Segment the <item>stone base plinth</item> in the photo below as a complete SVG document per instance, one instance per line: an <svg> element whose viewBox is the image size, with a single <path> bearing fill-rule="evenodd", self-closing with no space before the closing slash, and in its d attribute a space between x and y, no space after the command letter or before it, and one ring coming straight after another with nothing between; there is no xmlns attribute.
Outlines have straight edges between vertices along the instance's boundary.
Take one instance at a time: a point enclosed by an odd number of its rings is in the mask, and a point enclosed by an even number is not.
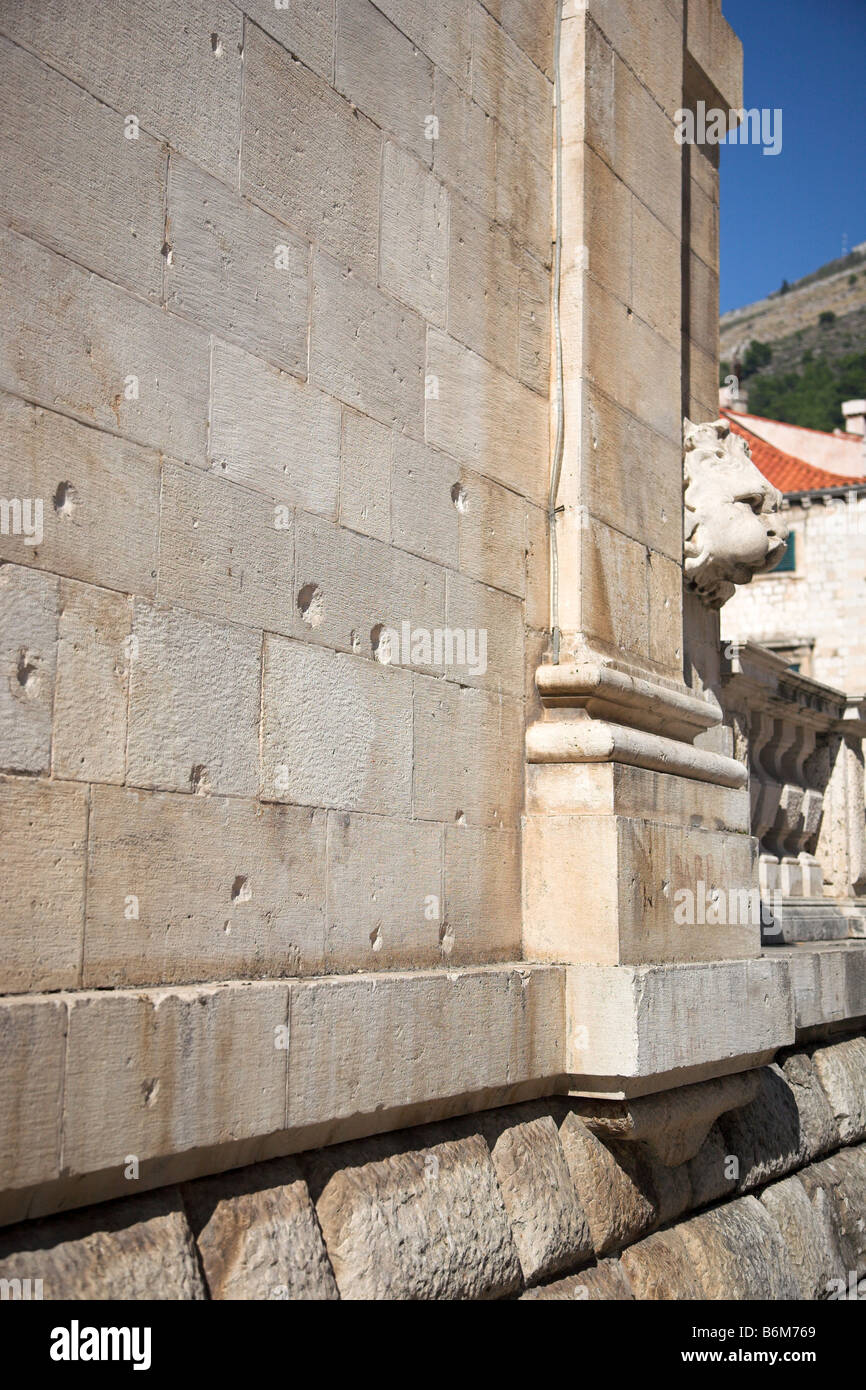
<svg viewBox="0 0 866 1390"><path fill-rule="evenodd" d="M687 777L612 761L597 763L535 763L527 768L527 812L524 825L524 944L527 955L536 960L595 963L609 965L742 959L760 954L760 910L747 788L704 783Z"/></svg>

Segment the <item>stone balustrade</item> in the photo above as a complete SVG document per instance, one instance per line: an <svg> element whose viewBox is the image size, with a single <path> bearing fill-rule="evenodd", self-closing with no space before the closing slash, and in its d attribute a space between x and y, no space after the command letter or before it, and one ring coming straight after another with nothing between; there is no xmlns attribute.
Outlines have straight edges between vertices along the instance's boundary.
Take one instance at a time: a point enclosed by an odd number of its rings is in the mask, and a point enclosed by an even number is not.
<svg viewBox="0 0 866 1390"><path fill-rule="evenodd" d="M776 907L769 940L835 939L865 932L866 888L864 781L862 740L866 732L866 700L852 697L800 674L774 653L758 644L733 642L723 647L720 698L733 731L736 755L749 766L752 833L759 845L759 879L762 897Z"/></svg>

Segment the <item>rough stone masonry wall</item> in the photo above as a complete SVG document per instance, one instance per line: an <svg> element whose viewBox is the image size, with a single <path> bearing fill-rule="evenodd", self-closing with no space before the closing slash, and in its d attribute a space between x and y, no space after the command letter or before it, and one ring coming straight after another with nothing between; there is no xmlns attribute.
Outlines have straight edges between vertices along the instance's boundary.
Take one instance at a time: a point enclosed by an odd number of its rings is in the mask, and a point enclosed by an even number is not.
<svg viewBox="0 0 866 1390"><path fill-rule="evenodd" d="M285 1018L285 999L268 988L140 995L119 989L505 960L520 956L520 826L525 670L535 670L545 638L553 0L379 0L272 0L54 4L9 0L0 7L2 309L0 495L43 502L44 537L0 536L0 629L2 636L0 821L5 849L0 989L34 999L0 1018L22 1061L10 1083L4 1156L15 1183L47 1180L63 1170L63 1111L99 1094L95 1065L179 1010L178 1058L214 1045L202 1021L219 1009L238 1050L219 1064L232 1073ZM379 631L406 623L430 633L444 627L487 630L487 669L435 666L422 651L383 664ZM161 1088L142 1076L144 1100L188 1148L209 1101L167 1092L172 1059L163 1051ZM258 1095L257 1133L281 1127L285 1114ZM39 1059L41 1095L22 1085Z"/></svg>
<svg viewBox="0 0 866 1390"><path fill-rule="evenodd" d="M311 1152L0 1232L0 1279L41 1281L43 1298L276 1299L689 1299L818 1300L866 1295L866 1035L791 1051L758 1074L754 1099L706 1124L690 1145L687 1130L695 1115L695 1087L669 1094L670 1122L656 1143L618 1140L602 1128L590 1102L542 1101Z"/></svg>

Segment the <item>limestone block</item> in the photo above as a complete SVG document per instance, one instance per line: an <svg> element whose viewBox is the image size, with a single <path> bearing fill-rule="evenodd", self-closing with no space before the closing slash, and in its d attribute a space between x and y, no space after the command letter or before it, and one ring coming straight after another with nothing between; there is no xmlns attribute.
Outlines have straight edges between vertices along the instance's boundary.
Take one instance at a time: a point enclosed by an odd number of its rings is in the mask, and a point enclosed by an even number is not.
<svg viewBox="0 0 866 1390"><path fill-rule="evenodd" d="M531 249L547 263L551 259L552 223L552 162L548 154L548 144L534 152L512 139L506 131L497 125L496 138L496 169L495 192L496 220L507 226L518 243Z"/></svg>
<svg viewBox="0 0 866 1390"><path fill-rule="evenodd" d="M416 676L414 718L414 807L417 818L480 825L515 828L518 821L522 776L522 701L502 699L492 693Z"/></svg>
<svg viewBox="0 0 866 1390"><path fill-rule="evenodd" d="M562 1301L632 1301L634 1296L620 1261L609 1259L589 1267L579 1273L541 1287L531 1289L521 1295L521 1300Z"/></svg>
<svg viewBox="0 0 866 1390"><path fill-rule="evenodd" d="M391 478L394 435L384 425L344 407L341 459L340 504L339 520L342 526L386 542L391 540Z"/></svg>
<svg viewBox="0 0 866 1390"><path fill-rule="evenodd" d="M797 1028L806 1028L859 1016L866 1005L866 953L859 943L816 943L807 949L803 946L774 948L774 954L785 961L790 973L792 991L795 999Z"/></svg>
<svg viewBox="0 0 866 1390"><path fill-rule="evenodd" d="M780 1229L799 1287L800 1297L805 1300L820 1300L826 1298L829 1283L833 1279L847 1277L841 1264L839 1249L827 1213L823 1222L820 1217L820 1204L814 1206L798 1177L794 1176L766 1188L759 1199Z"/></svg>
<svg viewBox="0 0 866 1390"><path fill-rule="evenodd" d="M377 663L332 652L308 644L265 635L263 664L261 791L262 799L395 815L410 813L412 788L412 677L406 672L382 668Z"/></svg>
<svg viewBox="0 0 866 1390"><path fill-rule="evenodd" d="M132 606L130 597L65 579L60 586L57 677L53 709L53 772L57 778L118 784L124 780L127 727L128 679Z"/></svg>
<svg viewBox="0 0 866 1390"><path fill-rule="evenodd" d="M294 537L291 514L287 526L280 508L261 494L203 474L198 470L164 465L160 527L159 598L218 619L225 619L250 627L291 634L297 617L292 599L294 576Z"/></svg>
<svg viewBox="0 0 866 1390"><path fill-rule="evenodd" d="M681 169L682 151L676 142L673 121L620 57L614 53L613 68L613 123L614 157L610 164L642 203L679 238L682 208L678 175ZM677 57L670 66L676 74ZM661 61L669 61L669 55L664 55Z"/></svg>
<svg viewBox="0 0 866 1390"><path fill-rule="evenodd" d="M679 251L679 242L676 236L637 199L632 198L632 302L635 312L679 352L682 332L680 298L677 293L672 293L666 268L675 261ZM690 316L695 309L694 301L690 301ZM718 333L718 310L716 316L716 333ZM700 281L702 289L706 282L705 278ZM696 322L690 317L690 324Z"/></svg>
<svg viewBox="0 0 866 1390"><path fill-rule="evenodd" d="M330 816L328 839L328 890L326 946L327 969L345 972L355 969L380 970L440 963L443 947L441 826L333 811Z"/></svg>
<svg viewBox="0 0 866 1390"><path fill-rule="evenodd" d="M866 949L852 943L847 951L841 953L840 962L845 968L845 989L848 1013L847 1017L860 1017L866 1012Z"/></svg>
<svg viewBox="0 0 866 1390"><path fill-rule="evenodd" d="M592 1256L592 1244L585 1215L579 1205L550 1106L540 1102L485 1112L467 1122L487 1140L526 1283L533 1284L550 1278Z"/></svg>
<svg viewBox="0 0 866 1390"><path fill-rule="evenodd" d="M0 250L7 271L0 292L0 311L7 329L0 352L0 386L29 399L188 461L203 461L207 415L209 343L205 332L142 301L33 242L4 230L0 236ZM77 567L71 576L93 582L110 582L101 558L103 547L120 542L125 548L136 529L128 510L121 527L106 526L106 513L100 513L99 542L93 545L100 567L96 572ZM89 442L98 459L105 445L99 435ZM131 482L125 488L135 498Z"/></svg>
<svg viewBox="0 0 866 1390"><path fill-rule="evenodd" d="M737 110L743 105L743 50L741 41L724 18L720 7L711 0L699 0L694 4L689 4L687 12L687 45L688 51L720 96L725 108Z"/></svg>
<svg viewBox="0 0 866 1390"><path fill-rule="evenodd" d="M4 1190L26 1187L59 1177L61 1158L61 1123L66 1027L66 1004L57 995L6 998L0 1001L0 1042L4 1064L0 1072L0 1181ZM9 977L4 966L4 987Z"/></svg>
<svg viewBox="0 0 866 1390"><path fill-rule="evenodd" d="M242 17L239 10L227 0L189 0L181 24L172 0L157 0L131 13L120 43L114 16L99 0L84 0L72 9L47 8L36 0L27 0L15 9L14 23L6 25L7 34L23 43L119 113L137 113L142 127L229 183L236 179L241 77ZM123 124L120 116L118 131L122 138Z"/></svg>
<svg viewBox="0 0 866 1390"><path fill-rule="evenodd" d="M489 478L539 503L544 499L548 449L547 404L539 395L507 376L490 363L433 328L428 335L427 375L436 379L438 395L427 397L427 438L430 443Z"/></svg>
<svg viewBox="0 0 866 1390"><path fill-rule="evenodd" d="M675 372L680 352L635 314L624 314L620 304L598 284L588 279L585 300L585 371L590 384L609 395L623 409L667 439L678 439L681 429L680 410L669 394L654 389L655 373Z"/></svg>
<svg viewBox="0 0 866 1390"><path fill-rule="evenodd" d="M487 6L497 17L506 31L541 70L553 78L553 41L555 10L555 0L499 0L498 13L492 4Z"/></svg>
<svg viewBox="0 0 866 1390"><path fill-rule="evenodd" d="M489 221L485 216L460 198L454 198L451 211L448 308L448 330L451 336L513 376L518 374L520 253L508 235Z"/></svg>
<svg viewBox="0 0 866 1390"><path fill-rule="evenodd" d="M211 1298L225 1300L336 1300L339 1296L307 1186L297 1162L289 1158L190 1183L184 1187L184 1199L196 1240L201 1265Z"/></svg>
<svg viewBox="0 0 866 1390"><path fill-rule="evenodd" d="M335 88L380 126L393 133L399 142L428 164L432 163L432 143L425 135L425 120L433 111L433 68L430 62L399 29L394 27L368 0L339 0L337 8L336 61Z"/></svg>
<svg viewBox="0 0 866 1390"><path fill-rule="evenodd" d="M566 988L569 1028L567 1071L595 1078L606 1077L619 1080L608 1088L615 1095L626 1078L663 1075L678 1069L680 1073L670 1084L690 1084L710 1062L714 1071L740 1071L793 1041L792 1005L783 961L765 959L675 964L642 967L578 965L568 967ZM699 1032L683 1021L700 1017Z"/></svg>
<svg viewBox="0 0 866 1390"><path fill-rule="evenodd" d="M689 262L689 332L692 339L701 349L712 357L717 355L719 350L719 273L709 268L702 259L691 252Z"/></svg>
<svg viewBox="0 0 866 1390"><path fill-rule="evenodd" d="M533 151L548 150L551 141L552 119L552 85L538 69L527 55L481 6L475 6L473 16L472 49L472 96L490 115L495 117L516 141Z"/></svg>
<svg viewBox="0 0 866 1390"><path fill-rule="evenodd" d="M718 413L717 399L718 359L714 353L709 352L692 340L689 345L689 404L687 414L692 420L712 420Z"/></svg>
<svg viewBox="0 0 866 1390"><path fill-rule="evenodd" d="M625 816L531 815L526 822L525 888L528 942L539 958L583 960L613 965L679 961L714 961L724 957L744 959L758 954L759 904L749 900L753 879L753 842L745 835L673 827ZM595 904L591 922L580 921L579 904L589 896ZM715 903L718 922L713 924L707 904ZM633 890L635 882L644 885L639 895ZM570 887L562 892L563 875Z"/></svg>
<svg viewBox="0 0 866 1390"><path fill-rule="evenodd" d="M333 78L334 48L334 7L330 0L304 0L304 4L277 8L271 0L244 0L240 7L255 23L316 73L328 81Z"/></svg>
<svg viewBox="0 0 866 1390"><path fill-rule="evenodd" d="M284 976L323 968L325 881L325 814L290 806L262 806L232 798L187 796L94 787L92 793L84 978L86 986L167 984L237 977Z"/></svg>
<svg viewBox="0 0 866 1390"><path fill-rule="evenodd" d="M863 1214L866 1209L866 1147L862 1146L845 1150L810 1167L798 1175L818 1216L829 1223L831 1247L834 1238L839 1250L843 1270L855 1272L859 1279L866 1275L866 1225Z"/></svg>
<svg viewBox="0 0 866 1390"><path fill-rule="evenodd" d="M800 1132L804 1147L804 1155L807 1162L811 1162L838 1145L838 1137L834 1116L812 1061L807 1052L794 1052L782 1062L781 1068L798 1110Z"/></svg>
<svg viewBox="0 0 866 1390"><path fill-rule="evenodd" d="M155 607L136 601L133 634L136 641L130 668L130 686L127 779L131 785L200 792L254 794L257 786L260 634L195 616L179 608Z"/></svg>
<svg viewBox="0 0 866 1390"><path fill-rule="evenodd" d="M603 287L622 304L630 307L632 302L632 281L635 265L643 250L633 236L633 223L637 201L623 182L589 145L578 145L568 150L563 196L574 198L574 207L567 212L575 227L575 235L586 249L582 266L575 248L565 266L566 274L586 268Z"/></svg>
<svg viewBox="0 0 866 1390"><path fill-rule="evenodd" d="M112 1168L120 1174L129 1154L143 1161L240 1139L271 1134L285 1126L287 1048L278 1044L288 1019L287 984L259 982L244 984L191 986L143 991L80 992L70 997L65 1110L64 1162L71 1176Z"/></svg>
<svg viewBox="0 0 866 1390"><path fill-rule="evenodd" d="M471 969L379 973L296 982L291 987L292 1062L289 1071L288 1124L292 1129L311 1128L310 1145L332 1142L342 1121L393 1113L391 1122L418 1122L425 1105L444 1099L470 1095L477 1106L506 1103L508 1090L561 1073L562 1025L561 973L545 966L491 967ZM431 1034L428 1019L438 1020Z"/></svg>
<svg viewBox="0 0 866 1390"><path fill-rule="evenodd" d="M586 468L582 484L584 501L589 513L619 531L678 561L682 554L681 495L681 446L679 440L664 439L589 384L585 389L584 452ZM641 469L638 478L628 469L627 458L641 458Z"/></svg>
<svg viewBox="0 0 866 1390"><path fill-rule="evenodd" d="M775 1220L754 1197L748 1196L694 1217L678 1226L677 1233L685 1245L687 1258L703 1291L702 1298L712 1300L746 1300L769 1301L798 1299L801 1295L795 1267Z"/></svg>
<svg viewBox="0 0 866 1390"><path fill-rule="evenodd" d="M4 40L0 49L4 78L0 107L0 171L0 203L7 219L16 229L154 301L161 290L165 162L165 150L149 135L141 131L137 140L124 139L123 117L90 95L94 74L88 72L88 90L74 84L21 48Z"/></svg>
<svg viewBox="0 0 866 1390"><path fill-rule="evenodd" d="M687 1163L677 1166L670 1166L660 1161L650 1147L643 1146L649 1164L652 1186L656 1196L657 1212L657 1224L663 1224L674 1220L692 1209L694 1204Z"/></svg>
<svg viewBox="0 0 866 1390"><path fill-rule="evenodd" d="M306 1159L305 1165L319 1194L316 1209L342 1299L410 1299L415 1300L489 1298L515 1293L521 1285L520 1264L487 1144L478 1135L374 1159L380 1146L369 1141Z"/></svg>
<svg viewBox="0 0 866 1390"><path fill-rule="evenodd" d="M51 761L51 727L57 656L58 580L16 565L4 564L0 569L0 664L3 670L0 685L0 768L7 773L31 773L48 772ZM28 553L22 548L22 559Z"/></svg>
<svg viewBox="0 0 866 1390"><path fill-rule="evenodd" d="M515 831L473 827L466 825L445 826L445 892L441 942L442 951L453 964L519 958L521 951L520 837Z"/></svg>
<svg viewBox="0 0 866 1390"><path fill-rule="evenodd" d="M550 374L550 273L528 252L524 251L521 258L519 286L518 325L518 375L525 384L544 394L549 390Z"/></svg>
<svg viewBox="0 0 866 1390"><path fill-rule="evenodd" d="M201 1300L207 1297L198 1268L193 1239L177 1188L169 1187L45 1220L12 1227L0 1233L0 1279L41 1279L43 1300Z"/></svg>
<svg viewBox="0 0 866 1390"><path fill-rule="evenodd" d="M581 561L584 584L580 597L583 626L590 636L619 649L641 655L649 653L649 599L647 555L646 547L589 518L589 524L581 530L580 541L582 552Z"/></svg>
<svg viewBox="0 0 866 1390"><path fill-rule="evenodd" d="M459 573L449 573L446 580L445 611L447 629L466 634L467 662L445 669L446 678L515 698L523 697L524 677L524 610L519 599L496 588L481 584ZM470 632L475 634L475 662L470 659Z"/></svg>
<svg viewBox="0 0 866 1390"><path fill-rule="evenodd" d="M682 105L682 24L675 12L664 4L639 7L634 16L626 15L616 0L591 0L586 12L604 33L615 50L651 93L671 118Z"/></svg>
<svg viewBox="0 0 866 1390"><path fill-rule="evenodd" d="M526 507L526 542L525 546L526 600L525 616L528 628L544 631L550 625L550 542L548 517L546 511L538 507ZM532 689L533 699L539 698L533 672L541 662L541 655L533 670Z"/></svg>
<svg viewBox="0 0 866 1390"><path fill-rule="evenodd" d="M155 592L159 507L159 460L157 455L57 414L4 395L0 397L2 417L2 444L0 450L0 496L41 502L42 540L38 545L25 544L23 536L3 535L0 539L0 554L4 559L111 588L147 595Z"/></svg>
<svg viewBox="0 0 866 1390"><path fill-rule="evenodd" d="M705 263L710 270L719 273L720 221L720 211L716 170L707 170L708 161L700 153L697 147L691 147L693 174L690 193L690 242L692 251ZM702 173L712 173L713 183L712 192L708 191L700 176L693 176L696 168Z"/></svg>
<svg viewBox="0 0 866 1390"><path fill-rule="evenodd" d="M464 88L468 89L471 57L471 11L459 0L442 0L435 6L428 5L425 0L384 0L377 6L399 30L410 39L440 68Z"/></svg>
<svg viewBox="0 0 866 1390"><path fill-rule="evenodd" d="M54 990L78 984L83 926L87 799L85 787L24 778L0 780L0 819L4 866L2 877L4 930L0 939L2 989L9 991Z"/></svg>
<svg viewBox="0 0 866 1390"><path fill-rule="evenodd" d="M688 1167L694 1207L705 1206L719 1199L735 1194L739 1169L731 1160L737 1156L731 1155L720 1127L717 1122L711 1128L697 1155L689 1161Z"/></svg>
<svg viewBox="0 0 866 1390"><path fill-rule="evenodd" d="M397 424L408 433L420 438L423 432L425 335L423 322L410 310L403 307L318 251L314 256L310 368L310 381L346 403L390 426Z"/></svg>
<svg viewBox="0 0 866 1390"><path fill-rule="evenodd" d="M719 1126L729 1153L737 1158L739 1165L738 1191L745 1192L783 1175L802 1165L805 1159L805 1141L801 1130L798 1107L792 1089L780 1067L774 1065L760 1070L758 1094L749 1104L720 1116Z"/></svg>
<svg viewBox="0 0 866 1390"><path fill-rule="evenodd" d="M385 141L383 161L379 284L425 317L428 322L444 325L448 292L448 238L450 199L448 192L428 168L391 141Z"/></svg>
<svg viewBox="0 0 866 1390"><path fill-rule="evenodd" d="M634 1241L657 1222L658 1202L646 1156L638 1147L609 1139L604 1141L590 1132L577 1115L569 1113L560 1127L560 1137L580 1205L586 1214L595 1253L600 1255Z"/></svg>
<svg viewBox="0 0 866 1390"><path fill-rule="evenodd" d="M678 827L749 833L750 809L747 789L721 786L669 774L659 774L642 767L619 763L600 763L581 766L578 776L575 766L548 764L529 765L528 769L527 806L531 812L557 814L598 814L628 809L630 817Z"/></svg>
<svg viewBox="0 0 866 1390"><path fill-rule="evenodd" d="M660 667L678 675L682 668L683 645L682 572L681 563L648 550L649 636L649 656Z"/></svg>
<svg viewBox="0 0 866 1390"><path fill-rule="evenodd" d="M296 636L377 660L383 666L410 666L439 673L442 664L436 664L435 630L441 630L445 613L445 574L433 564L313 517L297 517L295 580L297 593L293 621ZM439 663L446 653L443 641ZM420 646L412 637L418 631ZM392 521L393 530L398 530L396 519Z"/></svg>
<svg viewBox="0 0 866 1390"><path fill-rule="evenodd" d="M678 1228L674 1227L667 1230L654 1233L622 1252L620 1265L638 1301L668 1301L701 1300L705 1297L700 1281L696 1276L688 1249L680 1237Z"/></svg>
<svg viewBox="0 0 866 1390"><path fill-rule="evenodd" d="M283 369L302 377L306 376L310 247L271 217L184 159L171 157L168 183L166 237L172 256L166 258L165 299L167 307L240 344Z"/></svg>
<svg viewBox="0 0 866 1390"><path fill-rule="evenodd" d="M839 1141L845 1144L853 1143L866 1138L866 1037L860 1036L846 1041L818 1048L812 1055L812 1061L818 1081L826 1096L833 1114Z"/></svg>
<svg viewBox="0 0 866 1390"><path fill-rule="evenodd" d="M435 74L435 112L438 119L438 137L434 144L434 170L450 189L472 202L490 218L495 215L497 194L496 173L495 122L437 67Z"/></svg>
<svg viewBox="0 0 866 1390"><path fill-rule="evenodd" d="M328 81L316 76L253 25L248 27L245 48L245 95L242 125L241 191L310 240L373 275L377 257L379 182L378 175L382 137L377 127L333 90Z"/></svg>
<svg viewBox="0 0 866 1390"><path fill-rule="evenodd" d="M394 435L394 457L391 481L391 519L393 544L440 565L456 568L458 561L458 529L462 525L461 494L453 492L460 487L460 468L446 456L406 436Z"/></svg>
<svg viewBox="0 0 866 1390"><path fill-rule="evenodd" d="M215 341L212 364L213 393L210 424L209 453L214 471L278 501L329 517L336 515L340 470L341 409L329 396L278 371L246 353Z"/></svg>
<svg viewBox="0 0 866 1390"><path fill-rule="evenodd" d="M522 598L526 595L528 604L531 589L533 603L539 599L546 565L546 553L528 555L529 535L535 536L536 526L545 533L536 544L547 547L545 514L508 490L463 467L460 471L455 504L458 518L459 568L463 574ZM536 562L541 572L540 577L533 574ZM529 616L534 619L539 616L533 609ZM542 624L547 621L546 604Z"/></svg>

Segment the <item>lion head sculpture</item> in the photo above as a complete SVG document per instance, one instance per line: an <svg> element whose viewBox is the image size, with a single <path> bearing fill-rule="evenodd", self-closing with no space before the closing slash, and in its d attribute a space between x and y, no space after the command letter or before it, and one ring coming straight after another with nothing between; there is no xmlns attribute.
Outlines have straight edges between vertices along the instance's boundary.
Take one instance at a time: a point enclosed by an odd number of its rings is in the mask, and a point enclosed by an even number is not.
<svg viewBox="0 0 866 1390"><path fill-rule="evenodd" d="M786 552L788 528L780 514L782 495L766 480L753 463L746 440L733 433L726 419L700 425L684 420L684 570L687 582L696 590L707 607L718 610L734 595L736 585L749 583L754 575L771 571Z"/></svg>

